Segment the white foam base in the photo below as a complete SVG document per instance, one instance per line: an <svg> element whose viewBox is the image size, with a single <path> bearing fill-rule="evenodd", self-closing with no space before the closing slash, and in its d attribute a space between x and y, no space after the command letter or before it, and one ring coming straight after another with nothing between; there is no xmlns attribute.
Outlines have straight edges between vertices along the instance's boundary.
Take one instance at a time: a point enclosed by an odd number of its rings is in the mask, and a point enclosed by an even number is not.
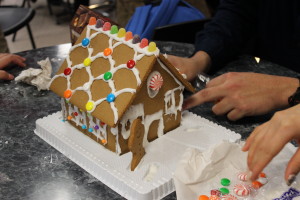
<svg viewBox="0 0 300 200"><path fill-rule="evenodd" d="M61 111L43 118L36 121L36 128L35 133L48 143L91 174L112 189L127 199L145 200L160 199L174 191L175 188L172 177L176 167L177 163L187 147L192 147L204 150L212 145L225 140L236 142L240 140L241 136L223 127L217 125L205 119L186 111L184 111L182 119L182 125L176 129L164 135L158 139L150 143L146 148L146 154L134 172L130 171L131 153L129 153L119 156L103 147L91 139L80 132L68 123L61 120Z"/></svg>

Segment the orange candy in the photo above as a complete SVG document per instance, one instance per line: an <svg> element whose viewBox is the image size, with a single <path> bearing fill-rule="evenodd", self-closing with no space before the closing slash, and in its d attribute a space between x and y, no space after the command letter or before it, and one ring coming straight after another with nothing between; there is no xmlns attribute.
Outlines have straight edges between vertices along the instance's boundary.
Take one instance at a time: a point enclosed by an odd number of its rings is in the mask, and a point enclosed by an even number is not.
<svg viewBox="0 0 300 200"><path fill-rule="evenodd" d="M89 20L89 25L95 25L97 20L96 19L95 17L91 17Z"/></svg>
<svg viewBox="0 0 300 200"><path fill-rule="evenodd" d="M259 174L259 177L266 178L266 174L262 172Z"/></svg>
<svg viewBox="0 0 300 200"><path fill-rule="evenodd" d="M100 141L104 144L106 144L108 142L104 139L103 139Z"/></svg>
<svg viewBox="0 0 300 200"><path fill-rule="evenodd" d="M133 36L132 32L128 31L127 33L126 31L125 37L125 41L127 41L133 38Z"/></svg>
<svg viewBox="0 0 300 200"><path fill-rule="evenodd" d="M64 97L67 99L71 97L72 95L72 91L70 90L66 90L64 93Z"/></svg>
<svg viewBox="0 0 300 200"><path fill-rule="evenodd" d="M108 56L112 54L112 50L109 48L104 49L104 52L103 52L105 56Z"/></svg>
<svg viewBox="0 0 300 200"><path fill-rule="evenodd" d="M205 195L200 195L198 199L199 200L209 200L209 197Z"/></svg>
<svg viewBox="0 0 300 200"><path fill-rule="evenodd" d="M260 182L258 181L254 181L253 180L252 185L254 189L258 189L264 185Z"/></svg>
<svg viewBox="0 0 300 200"><path fill-rule="evenodd" d="M71 116L68 116L67 119L70 120L74 117Z"/></svg>

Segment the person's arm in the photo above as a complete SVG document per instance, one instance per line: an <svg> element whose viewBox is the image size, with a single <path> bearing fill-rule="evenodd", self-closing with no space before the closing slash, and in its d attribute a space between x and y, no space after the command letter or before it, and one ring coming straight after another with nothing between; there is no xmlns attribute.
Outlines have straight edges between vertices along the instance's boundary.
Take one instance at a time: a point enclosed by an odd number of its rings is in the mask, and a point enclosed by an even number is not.
<svg viewBox="0 0 300 200"><path fill-rule="evenodd" d="M212 62L210 71L214 71L217 70L216 67L219 67L225 64L229 61L237 56L242 53L242 50L245 46L249 39L249 38L253 36L255 32L257 19L257 10L258 6L257 0L222 0L216 14L211 21L204 27L203 31L201 31L196 35L195 50L196 52L203 51L207 53L210 57Z"/></svg>
<svg viewBox="0 0 300 200"><path fill-rule="evenodd" d="M244 151L248 151L248 155L247 162L249 169L252 173L251 180L255 180L259 174L278 153L283 149L285 145L293 139L300 143L300 103L298 105L285 110L281 111L275 113L271 120L256 128L251 134L247 140L242 150ZM290 160L286 168L285 173L285 179L288 185L289 185L295 180L295 176L299 173L300 169L300 154L299 147Z"/></svg>

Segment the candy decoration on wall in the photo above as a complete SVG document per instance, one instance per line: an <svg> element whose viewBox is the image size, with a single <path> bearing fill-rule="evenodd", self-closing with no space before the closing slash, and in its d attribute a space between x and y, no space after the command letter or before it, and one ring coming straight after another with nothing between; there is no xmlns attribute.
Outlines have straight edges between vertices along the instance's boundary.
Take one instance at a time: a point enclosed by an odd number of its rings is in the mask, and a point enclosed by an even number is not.
<svg viewBox="0 0 300 200"><path fill-rule="evenodd" d="M115 98L116 98L114 94L110 93L111 94L107 95L107 99L106 97L107 102L112 103L110 102L114 102Z"/></svg>
<svg viewBox="0 0 300 200"><path fill-rule="evenodd" d="M139 35L135 34L133 37L132 43L135 44L139 43L141 40Z"/></svg>
<svg viewBox="0 0 300 200"><path fill-rule="evenodd" d="M67 99L69 99L72 95L72 91L70 90L66 90L64 93L64 97Z"/></svg>
<svg viewBox="0 0 300 200"><path fill-rule="evenodd" d="M103 31L107 31L111 29L111 23L107 22L105 22L103 26Z"/></svg>
<svg viewBox="0 0 300 200"><path fill-rule="evenodd" d="M95 25L96 23L96 18L94 17L90 17L89 21L89 25Z"/></svg>
<svg viewBox="0 0 300 200"><path fill-rule="evenodd" d="M91 61L92 62L90 58L86 58L83 63L85 65L83 66L87 66L86 67L91 65Z"/></svg>
<svg viewBox="0 0 300 200"><path fill-rule="evenodd" d="M132 69L135 65L136 64L134 60L129 60L127 63L127 67L130 69Z"/></svg>
<svg viewBox="0 0 300 200"><path fill-rule="evenodd" d="M113 34L117 34L118 32L118 27L115 25L114 24L111 28L110 33Z"/></svg>
<svg viewBox="0 0 300 200"><path fill-rule="evenodd" d="M125 37L126 31L124 28L120 28L117 35L119 38Z"/></svg>
<svg viewBox="0 0 300 200"><path fill-rule="evenodd" d="M140 43L140 48L144 48L144 47L148 46L148 39L144 38L143 38Z"/></svg>
<svg viewBox="0 0 300 200"><path fill-rule="evenodd" d="M103 54L106 56L108 56L112 54L112 50L110 48L106 48L105 50L104 48Z"/></svg>
<svg viewBox="0 0 300 200"><path fill-rule="evenodd" d="M83 47L87 47L89 45L90 41L88 38L84 38L82 41L82 45Z"/></svg>
<svg viewBox="0 0 300 200"><path fill-rule="evenodd" d="M110 72L106 72L104 75L104 80L108 81L109 80L112 78L112 73Z"/></svg>
<svg viewBox="0 0 300 200"><path fill-rule="evenodd" d="M133 37L132 32L128 31L127 33L126 31L125 37L125 41L131 40Z"/></svg>
<svg viewBox="0 0 300 200"><path fill-rule="evenodd" d="M96 28L100 28L103 27L104 23L105 22L101 19L98 19L96 23Z"/></svg>
<svg viewBox="0 0 300 200"><path fill-rule="evenodd" d="M234 187L234 193L239 196L248 196L250 193L250 186L249 186L245 184L236 184Z"/></svg>
<svg viewBox="0 0 300 200"><path fill-rule="evenodd" d="M158 73L159 74L156 74L151 78L149 86L152 90L157 91L161 88L163 84L163 80L162 76Z"/></svg>
<svg viewBox="0 0 300 200"><path fill-rule="evenodd" d="M64 75L66 75L66 76L71 74L72 70L72 69L68 67L68 69L67 67L64 71Z"/></svg>
<svg viewBox="0 0 300 200"><path fill-rule="evenodd" d="M86 110L89 111L93 110L94 106L94 103L92 102L88 102L86 105Z"/></svg>

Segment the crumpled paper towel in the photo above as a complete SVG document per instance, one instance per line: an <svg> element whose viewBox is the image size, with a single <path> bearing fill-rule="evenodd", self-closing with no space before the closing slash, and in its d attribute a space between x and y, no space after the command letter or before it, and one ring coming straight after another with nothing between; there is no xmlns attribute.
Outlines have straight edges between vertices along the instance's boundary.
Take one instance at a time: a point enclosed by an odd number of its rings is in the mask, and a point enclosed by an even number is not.
<svg viewBox="0 0 300 200"><path fill-rule="evenodd" d="M51 79L52 68L51 63L48 57L44 60L42 60L37 63L41 66L41 69L30 68L21 72L15 79L15 81L20 82L24 82L28 84L36 86L39 91L42 90L48 90L48 84L50 83Z"/></svg>
<svg viewBox="0 0 300 200"><path fill-rule="evenodd" d="M178 200L198 200L199 195L205 195L210 196L210 190L217 189L224 187L220 183L221 178L228 178L232 181L229 187L230 193L236 196L233 191L234 184L240 183L237 177L238 173L247 171L247 153L241 151L242 144L232 143L224 141L203 152L194 148L188 148L186 150L177 166L174 175L174 181ZM252 195L244 198L239 197L238 200L270 200L274 199L287 200L294 199L292 200L300 199L300 192L298 197L289 198L281 197L292 188L297 188L298 192L300 189L300 183L296 180L291 186L291 188L286 185L284 178L284 171L288 162L296 148L289 143L272 161L264 170L268 178L269 182L257 191L252 192Z"/></svg>

